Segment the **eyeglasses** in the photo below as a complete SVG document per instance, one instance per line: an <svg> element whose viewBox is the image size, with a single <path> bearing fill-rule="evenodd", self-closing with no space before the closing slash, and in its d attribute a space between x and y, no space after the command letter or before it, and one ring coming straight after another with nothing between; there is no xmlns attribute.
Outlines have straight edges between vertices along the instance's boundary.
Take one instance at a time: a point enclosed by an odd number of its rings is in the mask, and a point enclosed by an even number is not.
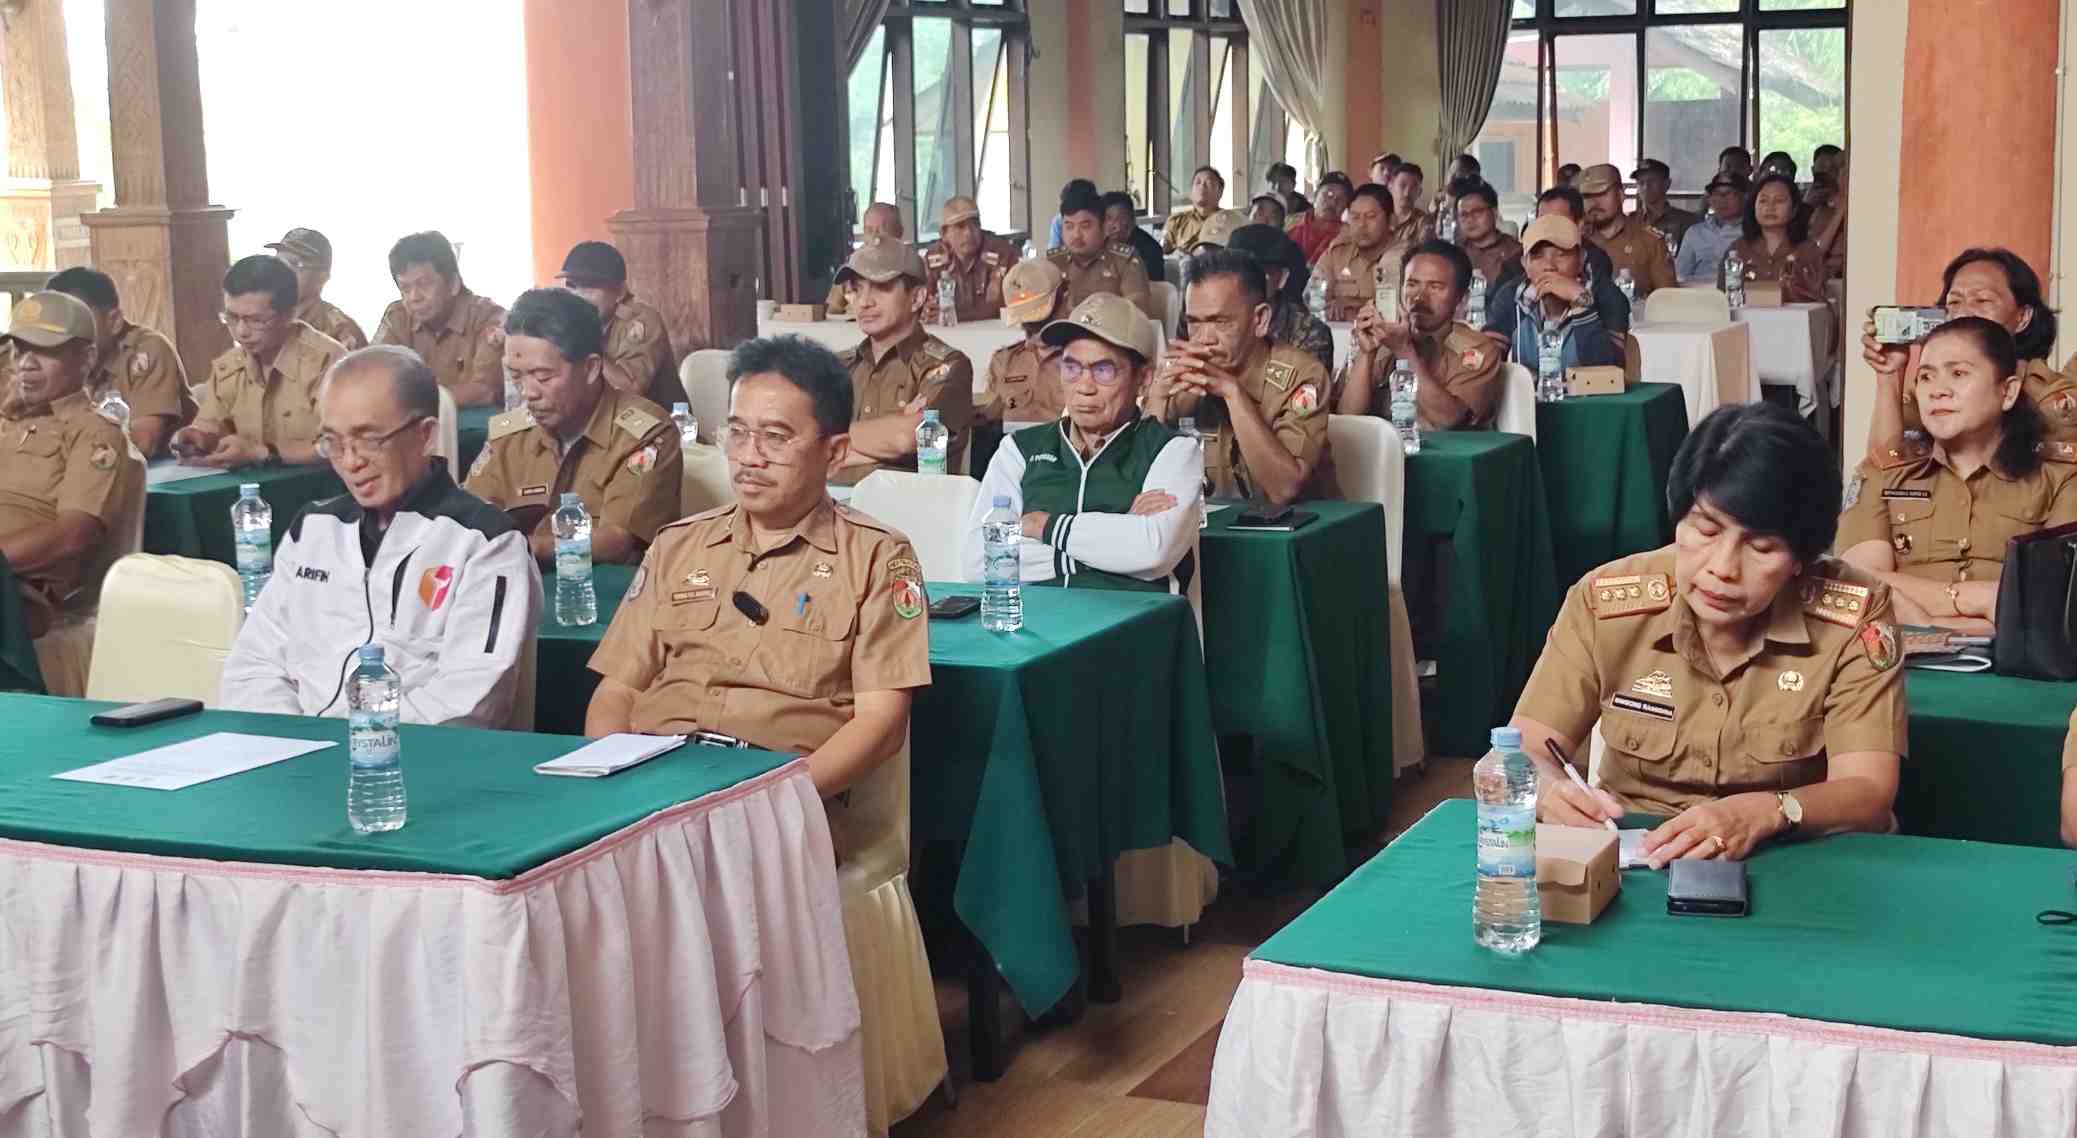
<svg viewBox="0 0 2077 1138"><path fill-rule="evenodd" d="M1068 384L1078 383L1086 373L1100 386L1109 387L1118 383L1127 370L1114 360L1101 360L1091 365L1072 358L1062 357L1058 366L1062 380Z"/></svg>
<svg viewBox="0 0 2077 1138"><path fill-rule="evenodd" d="M315 448L320 456L328 460L371 456L407 430L428 419L422 414L411 418L397 428L379 435L355 435L341 436L328 432L320 433L315 442Z"/></svg>
<svg viewBox="0 0 2077 1138"><path fill-rule="evenodd" d="M263 329L270 327L279 319L279 313L272 313L262 316L235 314L228 311L220 311L218 317L223 326L234 330L240 327L248 327Z"/></svg>
<svg viewBox="0 0 2077 1138"><path fill-rule="evenodd" d="M740 455L752 449L769 461L783 464L791 453L803 443L806 437L774 429L756 429L731 425L723 431L722 440L725 452L732 455Z"/></svg>

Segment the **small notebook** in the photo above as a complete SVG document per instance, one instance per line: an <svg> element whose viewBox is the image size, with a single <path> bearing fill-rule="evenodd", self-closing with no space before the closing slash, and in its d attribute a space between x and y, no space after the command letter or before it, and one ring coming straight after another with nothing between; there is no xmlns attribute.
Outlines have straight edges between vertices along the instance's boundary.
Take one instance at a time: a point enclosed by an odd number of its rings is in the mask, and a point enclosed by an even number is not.
<svg viewBox="0 0 2077 1138"><path fill-rule="evenodd" d="M680 735L659 736L619 733L598 739L575 751L553 760L534 765L535 772L546 775L589 778L603 777L642 763L683 745L687 737Z"/></svg>
<svg viewBox="0 0 2077 1138"><path fill-rule="evenodd" d="M1316 520L1317 514L1299 510L1291 510L1272 517L1257 517L1245 512L1228 523L1227 529L1234 531L1274 532L1293 532Z"/></svg>

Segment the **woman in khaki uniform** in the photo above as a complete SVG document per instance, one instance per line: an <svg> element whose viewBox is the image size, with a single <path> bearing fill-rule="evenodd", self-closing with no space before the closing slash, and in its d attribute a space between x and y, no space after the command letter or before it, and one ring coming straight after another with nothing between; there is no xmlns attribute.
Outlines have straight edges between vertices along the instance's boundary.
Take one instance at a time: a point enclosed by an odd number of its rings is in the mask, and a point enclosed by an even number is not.
<svg viewBox="0 0 2077 1138"><path fill-rule="evenodd" d="M1882 460L1863 462L1847 487L1837 547L1845 561L1877 576L1891 587L1901 621L1983 634L1993 631L2000 577L2008 541L2037 530L2077 521L2077 448L2068 443L2043 443L2043 422L2023 390L2017 350L2012 336L1998 323L1972 316L1950 321L1923 340L1913 391L1931 443L1905 443Z"/></svg>
<svg viewBox="0 0 2077 1138"><path fill-rule="evenodd" d="M1836 527L1838 471L1818 434L1786 408L1763 403L1721 408L1706 418L1680 448L1669 479L1668 505L1677 522L1674 544L1598 568L1571 589L1513 718L1541 775L1540 820L1592 827L1631 810L1670 817L1646 836L1643 851L1656 866L1678 858L1744 858L1764 843L1796 830L1814 834L1889 829L1907 728L1899 648L1886 586L1824 555ZM1603 789L1580 790L1556 765L1580 755L1597 720L1607 748L1597 771Z"/></svg>
<svg viewBox="0 0 2077 1138"><path fill-rule="evenodd" d="M1742 235L1728 250L1741 258L1746 285L1765 283L1779 285L1782 303L1814 303L1823 301L1824 253L1810 240L1809 223L1793 181L1776 173L1761 178L1747 202Z"/></svg>

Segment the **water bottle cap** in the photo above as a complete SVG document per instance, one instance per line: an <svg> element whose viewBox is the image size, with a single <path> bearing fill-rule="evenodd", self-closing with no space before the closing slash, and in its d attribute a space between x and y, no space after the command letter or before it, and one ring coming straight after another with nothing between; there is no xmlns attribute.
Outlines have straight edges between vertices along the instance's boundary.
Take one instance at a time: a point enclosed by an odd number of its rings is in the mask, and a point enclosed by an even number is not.
<svg viewBox="0 0 2077 1138"><path fill-rule="evenodd" d="M357 648L356 653L359 662L363 664L382 664L384 659L384 648L379 644L363 644Z"/></svg>
<svg viewBox="0 0 2077 1138"><path fill-rule="evenodd" d="M1519 750L1522 745L1522 736L1519 729L1512 727L1497 727L1490 730L1490 744L1497 749L1508 749Z"/></svg>
<svg viewBox="0 0 2077 1138"><path fill-rule="evenodd" d="M241 483L239 487L241 497L257 497L260 488L258 483Z"/></svg>
<svg viewBox="0 0 2077 1138"><path fill-rule="evenodd" d="M1009 496L1005 495L996 495L993 499L993 506L997 508L1010 508L1011 504L1011 500Z"/></svg>
<svg viewBox="0 0 2077 1138"><path fill-rule="evenodd" d="M560 501L561 506L582 505L582 501L580 493L576 492L565 492L561 494Z"/></svg>
<svg viewBox="0 0 2077 1138"><path fill-rule="evenodd" d="M939 411L935 409L925 409L923 413L924 421L929 422L935 422L939 421Z"/></svg>
<svg viewBox="0 0 2077 1138"><path fill-rule="evenodd" d="M672 414L684 413L689 411L689 405L684 402L674 402L672 405Z"/></svg>

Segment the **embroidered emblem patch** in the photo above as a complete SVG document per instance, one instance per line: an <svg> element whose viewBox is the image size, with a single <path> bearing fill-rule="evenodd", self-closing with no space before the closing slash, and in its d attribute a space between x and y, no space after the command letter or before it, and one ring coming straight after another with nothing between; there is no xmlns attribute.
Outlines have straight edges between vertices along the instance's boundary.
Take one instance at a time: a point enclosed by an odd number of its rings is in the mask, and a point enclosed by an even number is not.
<svg viewBox="0 0 2077 1138"><path fill-rule="evenodd" d="M1633 691L1638 694L1659 699L1672 699L1674 695L1673 683L1669 674L1663 670L1655 670L1647 675L1639 678L1631 685Z"/></svg>
<svg viewBox="0 0 2077 1138"><path fill-rule="evenodd" d="M1299 386L1292 396L1290 402L1292 407L1302 415L1308 416L1319 408L1319 397L1317 389L1313 384L1307 383Z"/></svg>
<svg viewBox="0 0 2077 1138"><path fill-rule="evenodd" d="M708 570L701 568L695 570L687 575L684 580L685 584L697 587L707 586L712 584Z"/></svg>
<svg viewBox="0 0 2077 1138"><path fill-rule="evenodd" d="M820 560L813 566L812 575L818 579L829 579L833 574L833 567L831 563L825 560Z"/></svg>
<svg viewBox="0 0 2077 1138"><path fill-rule="evenodd" d="M93 448L89 459L90 463L96 470L105 471L112 470L115 464L116 456L114 448L106 444L98 444Z"/></svg>
<svg viewBox="0 0 2077 1138"><path fill-rule="evenodd" d="M1886 671L1895 666L1898 661L1897 641L1894 629L1886 622L1873 622L1862 626L1859 635L1870 662L1880 671Z"/></svg>
<svg viewBox="0 0 2077 1138"><path fill-rule="evenodd" d="M645 338L646 328L643 322L639 318L630 322L628 326L628 334L631 339L639 341Z"/></svg>
<svg viewBox="0 0 2077 1138"><path fill-rule="evenodd" d="M912 619L922 614L927 605L927 597L923 582L921 564L912 558L903 557L890 560L888 568L895 612L904 619Z"/></svg>
<svg viewBox="0 0 2077 1138"><path fill-rule="evenodd" d="M1279 361L1269 363L1264 370L1265 381L1278 391L1288 390L1295 378L1295 369L1288 363Z"/></svg>
<svg viewBox="0 0 2077 1138"><path fill-rule="evenodd" d="M640 597L645 587L648 574L648 568L645 560L638 568L630 583L629 591L626 595L626 600L634 600Z"/></svg>
<svg viewBox="0 0 2077 1138"><path fill-rule="evenodd" d="M133 375L141 376L148 372L152 366L153 362L152 358L148 352L140 351L131 357L130 369Z"/></svg>
<svg viewBox="0 0 2077 1138"><path fill-rule="evenodd" d="M1856 474L1846 486L1842 508L1849 510L1855 506L1859 500L1865 479L1860 475Z"/></svg>
<svg viewBox="0 0 2077 1138"><path fill-rule="evenodd" d="M646 475L654 466L657 459L657 447L652 444L632 453L624 463L628 471L638 476Z"/></svg>
<svg viewBox="0 0 2077 1138"><path fill-rule="evenodd" d="M1460 359L1460 366L1466 369L1473 369L1482 365L1482 353L1476 349L1469 349L1464 352Z"/></svg>
<svg viewBox="0 0 2077 1138"><path fill-rule="evenodd" d="M1777 678L1777 685L1781 691L1789 693L1797 693L1803 690L1805 681L1803 676L1799 671L1789 670L1780 673Z"/></svg>

